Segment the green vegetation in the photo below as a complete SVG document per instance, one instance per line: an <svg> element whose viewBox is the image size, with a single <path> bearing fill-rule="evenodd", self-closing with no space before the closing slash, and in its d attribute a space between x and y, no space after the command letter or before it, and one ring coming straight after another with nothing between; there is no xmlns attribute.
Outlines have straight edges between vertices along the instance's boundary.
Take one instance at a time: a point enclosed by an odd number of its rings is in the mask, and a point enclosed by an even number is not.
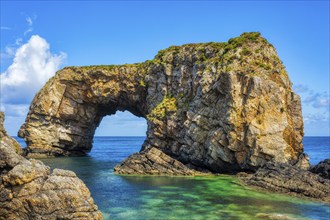
<svg viewBox="0 0 330 220"><path fill-rule="evenodd" d="M119 66L113 65L92 65L88 66L84 66L78 67L74 66L69 68L78 68L82 70L86 70L89 71L87 70L99 69L108 70L112 70L117 67Z"/></svg>
<svg viewBox="0 0 330 220"><path fill-rule="evenodd" d="M139 84L143 87L147 86L146 85L144 81L144 80L141 79L139 82Z"/></svg>
<svg viewBox="0 0 330 220"><path fill-rule="evenodd" d="M160 120L164 119L167 115L169 113L173 113L177 111L177 100L173 97L171 97L167 95L165 95L161 103L160 103L152 110L150 114L147 115L147 119L151 121L155 122L155 120Z"/></svg>
<svg viewBox="0 0 330 220"><path fill-rule="evenodd" d="M277 63L282 63L277 56L270 57L265 61L265 55L262 50L270 45L264 38L262 38L259 32L247 32L249 33L244 33L238 37L229 39L229 41L220 43L216 42L183 44L182 46L171 46L165 50L160 50L153 60L148 60L141 63L118 65L98 65L79 67L71 67L86 73L87 72L92 74L97 72L99 70L105 70L110 72L107 74L116 75L123 75L129 79L133 79L136 75L143 76L147 75L150 71L155 68L159 69L164 68L169 64L175 67L184 63L192 62L198 66L198 70L202 73L209 70L208 68L208 64L212 63L226 71L230 71L233 67L229 66L237 60L243 60L242 56L251 56L251 58L257 60L250 63L251 64L269 71ZM144 80L139 80L140 77L136 79L140 86L146 87Z"/></svg>
<svg viewBox="0 0 330 220"><path fill-rule="evenodd" d="M251 32L247 33L244 33L238 37L232 38L226 43L222 42L222 43L213 42L205 43L187 44L180 46L172 46L164 50L160 50L156 56L155 55L155 60L159 60L161 62L165 62L165 57L170 54L175 55L182 52L186 51L190 48L197 53L197 58L199 62L208 60L205 54L205 48L209 47L215 54L219 53L220 56L224 54L228 51L240 47L249 42L254 43L262 42L267 44L267 41L261 37L260 32ZM243 55L250 55L249 51L247 49L243 51Z"/></svg>
<svg viewBox="0 0 330 220"><path fill-rule="evenodd" d="M248 49L245 47L244 47L241 52L241 55L246 56L248 56L252 54L252 52Z"/></svg>
<svg viewBox="0 0 330 220"><path fill-rule="evenodd" d="M244 33L238 37L229 39L228 43L225 49L228 50L233 49L239 47L248 42L252 42L256 43L259 42L259 39L263 39L260 34L259 32L250 32L248 33Z"/></svg>
<svg viewBox="0 0 330 220"><path fill-rule="evenodd" d="M263 62L257 61L255 61L255 64L260 67L266 70L270 70L272 68L271 65Z"/></svg>

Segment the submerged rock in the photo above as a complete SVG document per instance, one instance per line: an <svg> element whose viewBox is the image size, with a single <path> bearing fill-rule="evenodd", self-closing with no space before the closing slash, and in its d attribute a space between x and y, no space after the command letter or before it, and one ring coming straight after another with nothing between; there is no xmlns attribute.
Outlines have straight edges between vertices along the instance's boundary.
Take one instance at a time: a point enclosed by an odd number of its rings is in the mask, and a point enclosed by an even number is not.
<svg viewBox="0 0 330 220"><path fill-rule="evenodd" d="M257 33L245 33L224 43L213 43L189 44L171 47L158 53L154 59L142 63L112 66L67 67L57 72L35 96L24 124L19 131L19 136L24 137L28 147L27 152L29 157L83 155L91 150L94 133L104 116L127 110L137 116L146 118L148 124L147 137L140 152L141 156L134 155L134 159L141 160L135 164L141 164L146 149L155 148L177 161L215 172L234 172L242 170L256 170L268 161L283 163L297 164L302 153L303 124L300 99L292 90L292 85L284 67L276 52L275 48ZM127 167L131 166L132 160L126 160ZM162 169L162 173L170 172Z"/></svg>
<svg viewBox="0 0 330 220"><path fill-rule="evenodd" d="M316 165L312 167L311 167L310 171L319 175L324 178L329 179L330 179L330 159L326 159L322 161Z"/></svg>
<svg viewBox="0 0 330 220"><path fill-rule="evenodd" d="M300 196L318 199L323 201L330 202L330 180L324 178L311 172L292 166L288 164L277 164L269 162L262 167L258 169L258 171L253 174L249 175L239 175L247 185L259 187L270 191L289 194L292 195Z"/></svg>
<svg viewBox="0 0 330 220"><path fill-rule="evenodd" d="M83 182L78 178L74 172L60 169L55 169L51 172L50 168L46 166L40 161L32 159L28 160L17 154L16 150L17 146L12 146L15 140L7 135L3 126L3 114L1 111L0 130L1 136L0 151L0 219L6 220L11 219L42 219L46 220L57 219L102 219L102 216L90 195L90 192Z"/></svg>
<svg viewBox="0 0 330 220"><path fill-rule="evenodd" d="M297 220L297 218L295 218L282 214L270 213L272 214L266 213L259 213L256 215L256 219L271 220Z"/></svg>

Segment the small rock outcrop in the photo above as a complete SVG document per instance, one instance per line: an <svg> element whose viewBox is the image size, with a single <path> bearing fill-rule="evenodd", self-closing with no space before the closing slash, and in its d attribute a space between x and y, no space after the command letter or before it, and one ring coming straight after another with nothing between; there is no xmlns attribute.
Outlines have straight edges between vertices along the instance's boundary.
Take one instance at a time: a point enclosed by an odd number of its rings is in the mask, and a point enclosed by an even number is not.
<svg viewBox="0 0 330 220"><path fill-rule="evenodd" d="M188 167L180 162L167 155L158 149L153 147L143 151L139 153L136 153L130 156L119 165L114 168L115 172L119 174L136 174L159 175L183 175L181 176L190 175L202 175L204 174Z"/></svg>
<svg viewBox="0 0 330 220"><path fill-rule="evenodd" d="M154 59L142 63L112 66L67 67L57 72L35 96L26 119L19 132L19 136L24 138L28 146L27 151L29 157L41 157L83 155L91 151L93 138L96 129L104 116L127 110L137 116L146 118L148 124L147 137L141 150L142 155L146 149L154 148L182 163L216 172L234 172L242 170L256 170L268 161L282 163L297 164L302 153L303 124L300 99L292 90L292 86L284 66L278 56L274 47L257 33L245 33L224 43L214 43L188 44L181 46L173 46L158 53ZM135 156L125 161L127 169L137 162L129 160L143 159L145 155Z"/></svg>
<svg viewBox="0 0 330 220"><path fill-rule="evenodd" d="M322 177L328 179L330 179L330 159L326 159L320 162L316 165L312 167L311 167L310 171L316 174L317 174Z"/></svg>
<svg viewBox="0 0 330 220"><path fill-rule="evenodd" d="M254 174L246 175L248 174L240 175L243 180L247 185L254 186L271 191L281 193L317 199L323 201L330 202L330 180L324 178L309 171L304 170L287 164L277 164L269 162L262 167L257 170Z"/></svg>
<svg viewBox="0 0 330 220"><path fill-rule="evenodd" d="M0 113L1 118L0 125L0 132L2 136L0 142L0 220L33 219L47 220L58 219L94 219L92 220L102 219L102 216L90 195L90 192L83 182L71 171L55 169L51 172L50 168L46 166L40 161L32 159L28 160L17 154L17 144L13 145L16 141L7 135L3 127L3 113Z"/></svg>

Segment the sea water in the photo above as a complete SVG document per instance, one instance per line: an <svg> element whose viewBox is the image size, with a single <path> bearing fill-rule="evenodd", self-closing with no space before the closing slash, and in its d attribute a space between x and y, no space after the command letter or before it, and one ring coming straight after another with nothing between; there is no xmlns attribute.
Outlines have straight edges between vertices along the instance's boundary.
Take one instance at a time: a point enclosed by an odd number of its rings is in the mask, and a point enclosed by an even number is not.
<svg viewBox="0 0 330 220"><path fill-rule="evenodd" d="M203 177L177 177L123 176L114 174L113 168L128 156L135 152L138 152L145 138L141 137L95 137L92 151L86 157L78 157L43 159L43 162L53 168L59 168L72 170L83 180L90 190L95 202L103 214L105 219L121 219L125 220L134 219L183 219L205 219L209 220L216 219L270 219L270 216L282 218L289 217L296 219L330 219L330 206L326 204L272 193L257 191L241 185L235 177L227 175ZM330 158L330 137L304 137L304 150L309 154L311 163L315 164L326 158ZM22 139L16 139L23 145Z"/></svg>

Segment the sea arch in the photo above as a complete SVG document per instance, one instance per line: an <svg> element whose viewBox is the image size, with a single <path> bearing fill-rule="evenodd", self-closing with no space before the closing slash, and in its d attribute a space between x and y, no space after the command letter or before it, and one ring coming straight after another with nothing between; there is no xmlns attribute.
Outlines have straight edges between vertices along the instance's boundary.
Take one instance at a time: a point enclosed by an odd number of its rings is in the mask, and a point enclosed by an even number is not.
<svg viewBox="0 0 330 220"><path fill-rule="evenodd" d="M113 114L117 111L126 110L137 116L147 119L147 137L138 156L131 157L123 163L129 164L132 173L140 171L131 169L137 161L148 164L138 166L142 169L148 167L159 167L150 158L168 163L159 172L164 172L177 161L192 167L206 169L216 172L246 170L255 170L268 161L294 164L299 162L303 152L302 140L303 134L303 125L300 98L292 90L292 85L284 67L277 55L275 48L257 33L246 33L225 43L188 44L181 46L174 46L159 52L153 60L140 63L115 66L101 66L67 67L59 71L36 95L32 103L24 125L20 129L19 134L27 143L27 155L33 157L83 155L90 151L95 130L104 116Z"/></svg>
<svg viewBox="0 0 330 220"><path fill-rule="evenodd" d="M145 69L138 65L127 65L123 66L99 66L77 67L68 67L61 70L52 78L47 83L42 89L34 98L26 122L20 130L19 135L25 138L28 147L27 152L28 156L32 157L45 156L60 156L83 155L87 153L91 150L95 131L104 116L115 114L118 111L128 111L138 117L142 117L146 118L147 110L146 88L143 83L145 75Z"/></svg>

